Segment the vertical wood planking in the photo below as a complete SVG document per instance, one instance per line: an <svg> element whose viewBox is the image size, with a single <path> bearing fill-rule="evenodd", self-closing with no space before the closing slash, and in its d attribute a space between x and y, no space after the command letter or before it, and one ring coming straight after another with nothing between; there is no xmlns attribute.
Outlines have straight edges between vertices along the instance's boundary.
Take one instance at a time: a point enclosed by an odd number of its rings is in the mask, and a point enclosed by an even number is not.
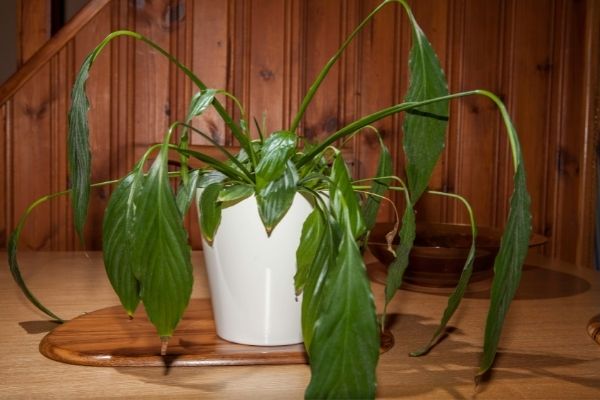
<svg viewBox="0 0 600 400"><path fill-rule="evenodd" d="M122 38L112 42L110 49L111 65L110 64L111 74L110 81L111 99L110 138L111 142L110 161L111 169L110 173L112 178L123 177L133 166L135 162L134 153L134 146L130 145L135 142L134 125L134 58L135 42L131 39ZM130 2L111 2L111 30L128 29L135 29L135 16Z"/></svg>
<svg viewBox="0 0 600 400"><path fill-rule="evenodd" d="M554 66L552 60L553 2L543 1L512 1L505 31L511 38L505 46L507 57L503 88L507 96L506 102L520 137L528 178L528 185L532 196L533 228L535 232L544 232L544 215L546 211L545 193L546 185L545 175L548 158L548 119L551 101L550 87L552 80ZM499 131L504 145L504 159L499 159L499 185L504 187L498 195L498 211L497 220L501 222L506 214L508 196L512 191L512 159L507 148L503 126ZM535 18L536 24L531 23Z"/></svg>
<svg viewBox="0 0 600 400"><path fill-rule="evenodd" d="M29 59L51 36L51 0L18 0L17 7L18 53L18 65L21 65Z"/></svg>
<svg viewBox="0 0 600 400"><path fill-rule="evenodd" d="M69 106L69 87L73 81L72 62L68 48L64 48L50 61L51 77L51 93L53 93L53 100L51 104L51 122L50 137L53 156L51 162L52 179L51 184L51 192L55 193L66 190L68 186L67 167L67 117L65 111ZM52 227L53 231L51 249L63 250L71 248L73 238L69 196L62 196L53 200L50 204L52 211Z"/></svg>
<svg viewBox="0 0 600 400"><path fill-rule="evenodd" d="M496 148L496 140L498 132L499 115L494 104L485 99L470 97L462 100L464 104L453 117L460 119L460 132L456 140L457 150L455 156L456 192L465 196L471 203L478 218L478 223L485 225L492 224L497 203L495 198ZM464 90L480 88L487 88L498 93L498 78L496 68L491 66L498 65L499 57L498 50L500 42L498 36L499 28L499 20L497 16L501 13L501 4L493 2L480 2L473 0L465 0L464 30L462 55L463 59L460 71L460 82L456 90ZM460 221L469 221L458 205L454 210L454 218ZM480 62L482 54L486 54L486 67Z"/></svg>
<svg viewBox="0 0 600 400"><path fill-rule="evenodd" d="M255 0L159 0L151 1L114 1L28 82L0 111L2 135L0 163L7 168L0 180L0 196L4 201L0 217L0 246L5 245L7 224L11 229L17 217L34 198L67 186L65 130L70 88L83 57L111 30L128 27L148 36L189 65L210 87L225 88L237 95L258 119L266 108L270 131L288 126L307 88L342 41L379 1ZM594 112L598 78L593 55L598 53L597 25L600 19L595 2L562 0L492 1L457 0L447 3L434 0L411 1L416 16L440 57L453 92L482 87L502 95L511 111L523 145L534 210L534 230L551 236L546 252L566 260L586 263L590 256L595 188L595 147ZM107 48L93 69L88 86L92 105L90 114L94 155L94 180L121 177L148 146L161 140L169 123L184 116L193 87L167 60L140 42L122 37ZM313 139L322 138L346 123L379 108L402 101L407 86L406 58L410 43L410 30L403 12L397 5L389 5L350 47L320 89L303 122L300 132ZM447 150L431 181L431 188L455 191L470 198L481 224L502 225L507 209L507 198L512 188L510 154L495 107L485 99L453 101ZM70 222L69 202L65 197L35 212L22 236L24 248L77 248ZM44 9L50 1L20 0L22 57L28 58L46 41ZM358 177L372 175L376 164L376 141L367 133L343 150ZM466 221L462 207L427 195L419 205L419 219ZM401 116L378 124L395 155L396 172L402 172ZM94 193L88 232L88 248L99 248L101 218L107 190ZM231 137L214 111L193 122L223 144L232 145ZM199 238L193 213L189 218L191 245L198 247ZM231 101L224 100L228 110L238 114ZM196 136L191 141L196 144L207 143Z"/></svg>
<svg viewBox="0 0 600 400"><path fill-rule="evenodd" d="M337 0L326 1L314 0L308 0L305 5L306 9L303 33L303 39L306 44L303 58L304 78L304 95L320 71L341 44L340 31L340 18L341 2ZM301 129L304 136L310 140L319 140L334 132L339 126L339 109L338 104L340 67L338 63L331 70L321 85L311 104L306 111Z"/></svg>
<svg viewBox="0 0 600 400"><path fill-rule="evenodd" d="M600 72L598 67L600 63L600 12L600 4L596 1L586 1L586 10L585 63L585 121L584 156L582 174L582 201L579 206L578 216L582 219L580 239L578 244L577 255L577 264L594 266L594 257L595 235L591 234L595 231L595 218L590 218L590 215L595 215L599 212L596 208L598 185L598 161L600 156ZM585 210L590 210L589 216Z"/></svg>
<svg viewBox="0 0 600 400"><path fill-rule="evenodd" d="M0 197L3 201L0 205L0 249L6 249L9 232L12 228L7 219L8 211L7 213L8 198L9 194L7 188L7 176L10 170L7 167L7 158L8 152L7 143L9 135L8 126L8 112L10 101L0 106L0 165L2 169L0 173Z"/></svg>
<svg viewBox="0 0 600 400"><path fill-rule="evenodd" d="M191 20L192 38L192 71L210 88L223 89L227 90L228 78L229 41L228 36L230 3L226 1L215 2L208 0L193 1L193 15L188 10L188 16ZM225 125L215 111L211 108L200 117L194 120L193 125L210 136L220 144L225 144L227 139ZM193 135L192 144L208 144L207 140L197 135ZM192 91L195 93L200 89L193 87ZM222 101L223 105L228 102Z"/></svg>
<svg viewBox="0 0 600 400"><path fill-rule="evenodd" d="M253 0L250 15L250 43L251 47L249 73L246 77L251 95L250 102L246 104L248 116L261 122L263 113L266 117L266 135L274 131L283 129L283 113L285 108L283 104L284 82L283 72L284 68L285 43L284 39L285 3L277 0Z"/></svg>
<svg viewBox="0 0 600 400"><path fill-rule="evenodd" d="M34 200L51 192L53 150L51 140L50 110L51 106L50 79L50 66L46 65L36 73L32 80L25 84L22 88L14 97L13 126L18 129L12 137L9 145L12 149L12 163L9 167L12 174L14 206L12 220L17 221L19 217ZM50 204L46 203L37 208L28 221L27 225L23 231L21 244L27 249L51 249L52 224L51 209Z"/></svg>
<svg viewBox="0 0 600 400"><path fill-rule="evenodd" d="M302 39L302 33L305 9L305 2L301 0L291 0L285 2L284 43L285 58L283 68L284 89L283 98L283 126L286 130L290 125L297 111L304 92L303 88L301 84L303 80L302 59L305 43Z"/></svg>
<svg viewBox="0 0 600 400"><path fill-rule="evenodd" d="M581 195L580 191L583 148L584 130L584 106L581 94L583 86L583 76L581 66L584 61L583 41L585 25L581 20L581 16L585 15L585 2L567 2L561 4L562 27L561 50L561 96L556 99L561 112L563 116L560 121L559 130L556 135L557 149L554 167L557 187L554 219L555 223L554 233L559 235L560 240L555 240L553 254L558 254L565 259L573 261L577 259L577 244L580 239L580 231L583 215L577 215L576 211L579 205Z"/></svg>
<svg viewBox="0 0 600 400"><path fill-rule="evenodd" d="M388 5L367 24L356 40L360 47L358 60L369 62L359 62L358 79L355 90L355 94L358 98L356 106L356 118L370 114L380 109L391 106L398 101L397 70L404 68L396 64L397 47L395 41L397 18L397 11L393 5ZM369 129L364 129L361 134L355 137L355 172L358 178L368 178L375 175L380 151L379 141L377 135ZM401 154L401 149L396 146L399 142L396 137L401 133L397 123L397 116L392 116L379 121L373 124L395 157ZM376 0L359 2L360 20L364 19L380 2ZM389 203L384 201L380 213L380 218L387 219L395 218Z"/></svg>
<svg viewBox="0 0 600 400"><path fill-rule="evenodd" d="M135 62L134 73L135 85L134 89L135 97L134 116L136 160L142 156L147 146L161 141L171 119L171 107L169 96L169 77L170 67L167 59L142 42L135 41ZM136 31L152 40L164 49L170 52L170 35L169 0L158 0L156 1L139 1L134 3L135 11L135 25Z"/></svg>

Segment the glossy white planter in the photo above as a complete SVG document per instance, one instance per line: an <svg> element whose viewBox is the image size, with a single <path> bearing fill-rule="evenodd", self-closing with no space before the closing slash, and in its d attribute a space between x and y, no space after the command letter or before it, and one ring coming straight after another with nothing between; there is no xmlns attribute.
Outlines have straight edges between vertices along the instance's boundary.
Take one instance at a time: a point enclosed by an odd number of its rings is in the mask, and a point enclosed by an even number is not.
<svg viewBox="0 0 600 400"><path fill-rule="evenodd" d="M229 341L242 344L271 346L302 343L301 320L301 300L295 296L293 279L296 269L295 253L299 243L303 222L312 210L311 204L298 193L289 211L268 238L258 214L255 196L253 196L222 210L222 218L212 245L203 240L203 247L208 276L216 328L218 336Z"/></svg>

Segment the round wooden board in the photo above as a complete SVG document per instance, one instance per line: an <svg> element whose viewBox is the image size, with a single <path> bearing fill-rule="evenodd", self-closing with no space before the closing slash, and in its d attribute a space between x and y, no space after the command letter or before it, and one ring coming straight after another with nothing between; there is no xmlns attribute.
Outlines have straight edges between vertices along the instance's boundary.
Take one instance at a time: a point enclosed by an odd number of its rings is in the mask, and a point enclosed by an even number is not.
<svg viewBox="0 0 600 400"><path fill-rule="evenodd" d="M80 316L56 328L44 337L40 345L40 352L48 358L65 363L80 365L117 367L118 366L201 366L224 365L295 364L308 363L303 344L270 347L241 345L225 341L217 337L210 303L208 299L192 299L188 308L174 335L170 340L166 357L160 355L161 344L155 329L149 321L143 309L139 309L133 319L129 319L121 306L109 307Z"/></svg>

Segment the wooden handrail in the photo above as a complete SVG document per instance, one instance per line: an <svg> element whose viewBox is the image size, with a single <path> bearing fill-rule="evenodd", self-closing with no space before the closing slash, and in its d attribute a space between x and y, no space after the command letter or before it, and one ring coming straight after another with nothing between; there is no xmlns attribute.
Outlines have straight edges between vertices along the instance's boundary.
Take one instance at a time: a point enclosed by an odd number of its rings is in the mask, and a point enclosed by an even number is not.
<svg viewBox="0 0 600 400"><path fill-rule="evenodd" d="M0 87L0 106L10 99L26 82L70 41L82 28L108 4L112 0L91 0L56 34L44 45Z"/></svg>

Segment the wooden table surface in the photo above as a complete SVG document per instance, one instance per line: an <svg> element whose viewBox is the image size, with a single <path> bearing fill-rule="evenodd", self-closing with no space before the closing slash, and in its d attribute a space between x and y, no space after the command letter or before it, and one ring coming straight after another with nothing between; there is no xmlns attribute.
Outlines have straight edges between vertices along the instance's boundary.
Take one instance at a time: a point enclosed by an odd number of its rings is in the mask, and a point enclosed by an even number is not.
<svg viewBox="0 0 600 400"><path fill-rule="evenodd" d="M600 399L600 346L591 340L586 331L587 321L600 313L600 275L594 271L532 255L524 268L523 282L509 313L495 368L490 380L475 388L473 380L481 350L483 330L488 303L486 291L469 294L450 324L455 330L428 355L420 358L409 358L407 353L418 348L428 340L446 303L444 296L401 290L393 301L395 347L381 357L378 369L378 398L461 399ZM53 324L27 302L11 279L6 264L0 270L0 323L2 327L0 338L0 398L66 399L77 398L119 398L288 399L301 398L309 377L309 367L304 365L286 366L188 367L165 369L159 367L85 367L64 364L47 359L38 352L38 343ZM20 257L24 277L38 298L59 315L68 318L118 303L104 274L100 253L91 253L87 259L83 253L63 252L22 253ZM194 297L208 297L200 253L194 253L196 279ZM381 299L383 286L372 284L377 300Z"/></svg>

